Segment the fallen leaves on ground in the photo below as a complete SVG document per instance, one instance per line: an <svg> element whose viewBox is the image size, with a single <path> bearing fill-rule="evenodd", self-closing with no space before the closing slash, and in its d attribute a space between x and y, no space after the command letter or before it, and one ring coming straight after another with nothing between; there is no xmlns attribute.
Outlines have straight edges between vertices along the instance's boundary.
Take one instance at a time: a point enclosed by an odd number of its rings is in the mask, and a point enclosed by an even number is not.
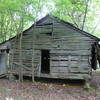
<svg viewBox="0 0 100 100"><path fill-rule="evenodd" d="M51 83L35 82L33 83L29 81L24 81L23 83L17 82L19 81L15 82L12 82L8 80L4 79L0 79L0 100L100 100L100 93L98 89L95 90L95 89L88 91L85 90L81 87L83 86L72 86L65 84L57 84Z"/></svg>

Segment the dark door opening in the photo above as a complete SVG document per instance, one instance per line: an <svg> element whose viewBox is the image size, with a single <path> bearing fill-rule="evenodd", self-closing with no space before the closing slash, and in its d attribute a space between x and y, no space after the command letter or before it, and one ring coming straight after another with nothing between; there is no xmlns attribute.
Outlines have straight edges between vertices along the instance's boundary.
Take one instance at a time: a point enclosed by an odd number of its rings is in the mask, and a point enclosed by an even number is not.
<svg viewBox="0 0 100 100"><path fill-rule="evenodd" d="M49 60L50 56L49 50L42 50L41 53L41 73L45 73L49 74L50 70L50 58Z"/></svg>

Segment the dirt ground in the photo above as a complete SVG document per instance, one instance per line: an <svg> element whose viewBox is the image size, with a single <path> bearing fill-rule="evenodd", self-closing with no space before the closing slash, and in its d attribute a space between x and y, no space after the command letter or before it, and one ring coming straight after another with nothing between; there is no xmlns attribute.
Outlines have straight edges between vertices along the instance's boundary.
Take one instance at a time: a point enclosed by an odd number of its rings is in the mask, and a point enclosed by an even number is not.
<svg viewBox="0 0 100 100"><path fill-rule="evenodd" d="M69 84L71 83L61 82L63 83L55 82L48 82L40 81L32 83L33 82L25 80L23 81L25 82L21 83L16 80L17 81L10 81L6 79L0 79L0 100L100 100L100 89L97 87L99 87L100 79L100 72L96 73L93 73L93 77L91 81L91 88L87 90L88 89L83 88L83 85L79 83L77 84L76 82L75 84L73 83ZM97 84L98 81L98 86Z"/></svg>

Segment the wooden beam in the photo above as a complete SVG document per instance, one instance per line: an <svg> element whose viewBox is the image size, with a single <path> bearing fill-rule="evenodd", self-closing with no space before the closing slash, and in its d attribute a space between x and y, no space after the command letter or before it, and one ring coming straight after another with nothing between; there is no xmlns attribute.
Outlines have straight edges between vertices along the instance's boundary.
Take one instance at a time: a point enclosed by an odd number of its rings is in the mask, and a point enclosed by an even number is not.
<svg viewBox="0 0 100 100"><path fill-rule="evenodd" d="M15 62L12 64L15 64L19 66L20 68L20 66L23 67L23 68L28 70L31 71L31 68L25 66L25 65Z"/></svg>

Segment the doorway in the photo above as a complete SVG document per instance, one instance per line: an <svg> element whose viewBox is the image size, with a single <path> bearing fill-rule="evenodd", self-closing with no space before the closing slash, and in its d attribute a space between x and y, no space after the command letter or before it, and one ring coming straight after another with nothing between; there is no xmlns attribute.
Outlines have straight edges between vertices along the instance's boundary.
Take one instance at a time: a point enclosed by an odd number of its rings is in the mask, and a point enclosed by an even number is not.
<svg viewBox="0 0 100 100"><path fill-rule="evenodd" d="M49 57L50 59L50 54L49 50L41 50L41 73L44 73L49 74L50 72L50 60Z"/></svg>

